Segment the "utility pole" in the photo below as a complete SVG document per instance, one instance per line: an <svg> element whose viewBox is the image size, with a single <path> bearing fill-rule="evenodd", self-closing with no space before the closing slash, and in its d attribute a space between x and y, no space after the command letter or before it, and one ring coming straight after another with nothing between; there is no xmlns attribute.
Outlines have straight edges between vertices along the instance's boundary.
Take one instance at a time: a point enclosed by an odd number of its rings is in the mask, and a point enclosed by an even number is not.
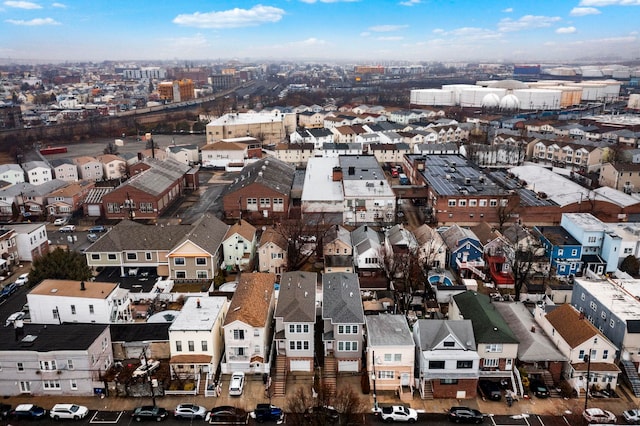
<svg viewBox="0 0 640 426"><path fill-rule="evenodd" d="M377 376L376 378L375 361L375 353L376 352L372 351L372 371L373 391L374 407L374 411L377 412L378 408L377 395L376 382Z"/></svg>
<svg viewBox="0 0 640 426"><path fill-rule="evenodd" d="M589 354L585 356L587 358L586 363L587 361L587 365L586 386L585 397L584 410L586 411L588 407L589 386L590 377L591 357L591 349L589 349Z"/></svg>
<svg viewBox="0 0 640 426"><path fill-rule="evenodd" d="M149 368L148 359L146 353L146 347L144 347L143 346L142 353L146 368L145 376L146 380L148 383L150 388L153 405L155 408L156 404L156 400L154 391L154 387L149 373Z"/></svg>

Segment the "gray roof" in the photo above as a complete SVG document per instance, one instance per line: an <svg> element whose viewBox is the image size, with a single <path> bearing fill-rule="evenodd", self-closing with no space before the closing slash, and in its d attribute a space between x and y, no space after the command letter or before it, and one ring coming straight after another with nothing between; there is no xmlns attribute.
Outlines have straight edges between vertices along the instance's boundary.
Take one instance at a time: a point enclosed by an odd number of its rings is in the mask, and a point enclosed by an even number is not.
<svg viewBox="0 0 640 426"><path fill-rule="evenodd" d="M24 173L23 169L17 164L1 164L0 167L0 173L2 173L8 171L14 171L22 173Z"/></svg>
<svg viewBox="0 0 640 426"><path fill-rule="evenodd" d="M191 167L170 159L163 161L147 158L143 161L151 166L151 168L139 174L132 177L127 181L122 183L118 188L129 186L154 196L158 196L177 181L181 179L191 168Z"/></svg>
<svg viewBox="0 0 640 426"><path fill-rule="evenodd" d="M192 242L212 255L216 253L220 247L229 228L229 226L212 214L206 213L195 222L181 240L175 245L176 247L185 242L188 241Z"/></svg>
<svg viewBox="0 0 640 426"><path fill-rule="evenodd" d="M283 318L283 322L315 322L315 308L317 277L317 273L313 272L297 271L283 273L280 280L280 287L277 305L274 316L278 318Z"/></svg>
<svg viewBox="0 0 640 426"><path fill-rule="evenodd" d="M369 346L402 346L400 345L414 346L414 342L406 318L402 315L379 314L381 315L370 315L366 316L366 326Z"/></svg>
<svg viewBox="0 0 640 426"><path fill-rule="evenodd" d="M168 331L171 323L167 322L168 323L144 323L122 324L111 324L110 329L112 342L131 342L154 341L169 341L169 333Z"/></svg>
<svg viewBox="0 0 640 426"><path fill-rule="evenodd" d="M490 298L486 295L472 291L467 291L456 295L452 297L458 307L461 316L467 319L471 319L473 323L474 334L478 343L519 343L506 321L494 307Z"/></svg>
<svg viewBox="0 0 640 426"><path fill-rule="evenodd" d="M371 241L375 242L379 245L382 241L381 234L369 226L363 225L351 231L351 241L354 247L357 247L360 253L364 252L367 249L372 246Z"/></svg>
<svg viewBox="0 0 640 426"><path fill-rule="evenodd" d="M442 237L446 244L449 249L456 249L461 241L468 238L473 240L478 241L480 248L482 245L475 233L469 229L463 228L456 224L453 225L441 233Z"/></svg>
<svg viewBox="0 0 640 426"><path fill-rule="evenodd" d="M340 225L331 226L327 231L323 240L327 243L339 240L350 246L352 245L351 239L351 235L349 231L345 228Z"/></svg>
<svg viewBox="0 0 640 426"><path fill-rule="evenodd" d="M53 168L63 165L71 165L75 167L75 164L72 159L68 158L57 158L59 159L54 159L50 160L50 163Z"/></svg>
<svg viewBox="0 0 640 426"><path fill-rule="evenodd" d="M34 185L27 182L18 183L2 189L0 194L7 196L16 196L22 194L26 196L43 196L68 185L70 183L57 179L53 179L38 185Z"/></svg>
<svg viewBox="0 0 640 426"><path fill-rule="evenodd" d="M1 352L14 351L18 354L25 351L32 352L73 351L86 351L110 325L96 324L65 323L60 325L56 324L25 324L23 329L24 335L20 340L16 339L15 330L11 327L4 327L0 328L0 341L3 341ZM25 340L28 335L32 337Z"/></svg>
<svg viewBox="0 0 640 426"><path fill-rule="evenodd" d="M449 336L453 337L461 346L474 351L476 350L476 346L473 328L471 320L437 320L433 319L427 320L422 319L418 321L414 328L418 328L418 340L419 349L423 351L429 351L433 349Z"/></svg>
<svg viewBox="0 0 640 426"><path fill-rule="evenodd" d="M162 227L150 225L146 225L128 220L122 220L87 249L86 252L91 253L119 252L123 251L146 250L169 250L173 248L177 242L182 240L187 232L191 229L191 225L170 225Z"/></svg>
<svg viewBox="0 0 640 426"><path fill-rule="evenodd" d="M358 277L355 273L327 273L322 276L323 294L322 319L330 319L332 324L364 324L364 311L361 299L359 282Z"/></svg>
<svg viewBox="0 0 640 426"><path fill-rule="evenodd" d="M267 187L282 194L289 195L292 187L295 171L295 167L272 157L262 159L244 167L239 178L231 184L227 190L227 194L237 191L251 184L259 184Z"/></svg>
<svg viewBox="0 0 640 426"><path fill-rule="evenodd" d="M50 169L50 167L48 163L44 161L30 161L22 164L22 168L26 171L27 171L40 167Z"/></svg>
<svg viewBox="0 0 640 426"><path fill-rule="evenodd" d="M306 130L309 134L316 138L332 136L333 134L330 129L324 128L311 128Z"/></svg>

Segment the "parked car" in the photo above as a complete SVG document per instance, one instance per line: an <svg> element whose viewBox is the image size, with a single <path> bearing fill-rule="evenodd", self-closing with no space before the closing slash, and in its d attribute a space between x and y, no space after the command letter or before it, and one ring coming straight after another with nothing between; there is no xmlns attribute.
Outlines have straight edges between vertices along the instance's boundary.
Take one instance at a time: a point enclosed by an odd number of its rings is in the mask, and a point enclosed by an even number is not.
<svg viewBox="0 0 640 426"><path fill-rule="evenodd" d="M7 327L15 323L15 321L21 320L26 316L25 312L19 311L21 312L16 312L10 315L7 319L5 323L5 327Z"/></svg>
<svg viewBox="0 0 640 426"><path fill-rule="evenodd" d="M89 228L88 232L93 233L98 233L107 232L107 228L105 226L101 225L96 225L94 226Z"/></svg>
<svg viewBox="0 0 640 426"><path fill-rule="evenodd" d="M334 424L339 422L340 415L337 410L330 406L316 406L314 407L310 407L304 412L304 417L307 422L312 422L315 418L317 424Z"/></svg>
<svg viewBox="0 0 640 426"><path fill-rule="evenodd" d="M91 242L94 242L98 240L98 235L94 233L91 233L87 234L87 240Z"/></svg>
<svg viewBox="0 0 640 426"><path fill-rule="evenodd" d="M489 380L479 380L478 385L480 389L481 393L485 398L495 401L499 401L502 397L502 393L500 388L498 384Z"/></svg>
<svg viewBox="0 0 640 426"><path fill-rule="evenodd" d="M20 275L19 276L16 280L15 283L17 286L22 286L28 282L28 279L29 273L24 273Z"/></svg>
<svg viewBox="0 0 640 426"><path fill-rule="evenodd" d="M637 409L632 409L623 411L622 415L626 422L630 424L639 424L640 422L640 409L636 408Z"/></svg>
<svg viewBox="0 0 640 426"><path fill-rule="evenodd" d="M478 410L472 408L461 406L455 406L451 407L448 413L448 420L457 423L463 422L466 423L474 423L478 424L484 422L484 415Z"/></svg>
<svg viewBox="0 0 640 426"><path fill-rule="evenodd" d="M0 403L0 419L4 419L8 418L11 413L12 409L12 406L8 404Z"/></svg>
<svg viewBox="0 0 640 426"><path fill-rule="evenodd" d="M63 225L59 230L59 232L64 233L68 233L75 232L76 228L75 225Z"/></svg>
<svg viewBox="0 0 640 426"><path fill-rule="evenodd" d="M242 372L234 372L231 377L229 388L229 395L234 396L238 396L242 395L245 381L245 374Z"/></svg>
<svg viewBox="0 0 640 426"><path fill-rule="evenodd" d="M43 418L46 414L46 410L39 406L32 404L20 404L11 412L11 416L17 419L36 419Z"/></svg>
<svg viewBox="0 0 640 426"><path fill-rule="evenodd" d="M133 377L139 377L144 376L151 373L157 369L160 365L160 361L151 359L148 359L145 364L140 365L132 374Z"/></svg>
<svg viewBox="0 0 640 426"><path fill-rule="evenodd" d="M549 398L550 394L549 390L543 381L534 379L530 381L529 388L530 392L534 394L537 398Z"/></svg>
<svg viewBox="0 0 640 426"><path fill-rule="evenodd" d="M606 424L609 423L616 423L617 419L613 413L609 411L593 407L595 408L588 408L583 411L583 416L588 423Z"/></svg>
<svg viewBox="0 0 640 426"><path fill-rule="evenodd" d="M386 422L401 422L416 423L418 415L417 410L400 405L394 405L392 406L387 406L383 407L379 410L379 414L381 419Z"/></svg>
<svg viewBox="0 0 640 426"><path fill-rule="evenodd" d="M207 409L205 407L193 404L188 404L187 403L178 405L174 411L174 417L184 419L205 419L207 413Z"/></svg>
<svg viewBox="0 0 640 426"><path fill-rule="evenodd" d="M168 417L168 413L166 409L156 406L143 406L135 408L132 414L132 418L139 422L143 420L153 420L160 421Z"/></svg>
<svg viewBox="0 0 640 426"><path fill-rule="evenodd" d="M245 410L231 406L218 406L220 407L215 407L208 412L205 419L209 424L247 424L249 415Z"/></svg>
<svg viewBox="0 0 640 426"><path fill-rule="evenodd" d="M18 287L14 282L12 282L4 286L0 292L0 297L6 298L17 291Z"/></svg>
<svg viewBox="0 0 640 426"><path fill-rule="evenodd" d="M255 419L258 423L262 423L268 421L274 421L278 424L282 424L284 420L284 413L282 409L276 406L269 404L264 403L262 404L257 404L256 409L250 413L250 416Z"/></svg>
<svg viewBox="0 0 640 426"><path fill-rule="evenodd" d="M50 411L50 417L56 420L63 419L72 419L77 420L86 417L89 411L87 407L79 405L73 404L56 404Z"/></svg>
<svg viewBox="0 0 640 426"><path fill-rule="evenodd" d="M62 217L54 220L54 225L57 226L61 226L67 224L67 223L69 220L69 218L67 217Z"/></svg>

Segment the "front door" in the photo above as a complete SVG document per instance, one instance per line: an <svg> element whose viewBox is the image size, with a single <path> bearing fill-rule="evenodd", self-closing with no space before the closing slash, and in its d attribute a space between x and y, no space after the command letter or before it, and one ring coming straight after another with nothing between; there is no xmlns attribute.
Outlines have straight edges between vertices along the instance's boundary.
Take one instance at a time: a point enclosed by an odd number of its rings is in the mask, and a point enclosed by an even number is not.
<svg viewBox="0 0 640 426"><path fill-rule="evenodd" d="M506 371L508 371L512 370L512 359L506 359L505 368Z"/></svg>
<svg viewBox="0 0 640 426"><path fill-rule="evenodd" d="M401 376L401 386L409 386L410 384L410 374L408 373L402 373Z"/></svg>

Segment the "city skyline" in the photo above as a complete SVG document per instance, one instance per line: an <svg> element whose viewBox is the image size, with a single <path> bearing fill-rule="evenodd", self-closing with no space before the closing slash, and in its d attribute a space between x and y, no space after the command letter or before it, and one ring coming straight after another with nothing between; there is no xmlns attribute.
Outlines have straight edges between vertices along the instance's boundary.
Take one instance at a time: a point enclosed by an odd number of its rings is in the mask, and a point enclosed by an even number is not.
<svg viewBox="0 0 640 426"><path fill-rule="evenodd" d="M147 0L106 2L101 0L89 3L71 0L57 2L8 0L0 3L1 24L0 37L6 41L0 49L0 57L17 61L186 60L248 59L271 60L332 60L379 64L383 61L443 61L568 62L578 60L622 60L640 57L640 40L633 16L640 17L640 0L505 1L451 1L444 3L425 0L317 0L215 1L151 2Z"/></svg>

